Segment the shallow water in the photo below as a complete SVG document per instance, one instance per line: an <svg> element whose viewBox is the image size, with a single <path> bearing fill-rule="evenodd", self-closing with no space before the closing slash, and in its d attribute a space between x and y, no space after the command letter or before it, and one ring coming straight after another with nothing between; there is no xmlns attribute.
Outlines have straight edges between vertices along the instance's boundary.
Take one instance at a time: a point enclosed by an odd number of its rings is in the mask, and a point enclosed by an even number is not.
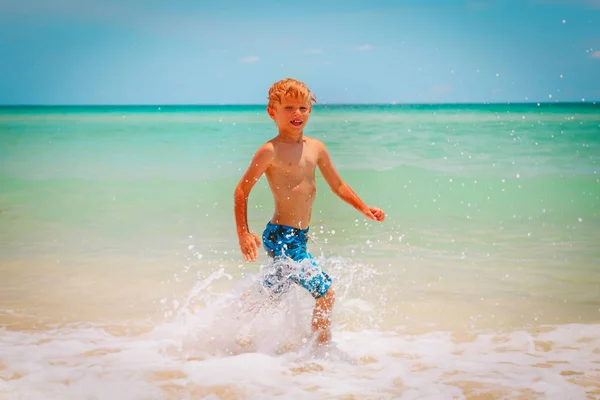
<svg viewBox="0 0 600 400"><path fill-rule="evenodd" d="M551 398L600 398L600 167L600 114L596 105L532 105L398 106L347 106L315 108L307 130L327 145L342 176L368 204L383 208L389 216L384 224L367 221L329 192L320 175L308 248L334 280L337 296L334 312L332 348L314 348L309 324L313 301L306 292L294 288L281 302L272 304L254 290L254 279L267 260L262 252L257 263L244 263L237 247L233 217L233 189L257 146L275 134L263 107L55 108L0 108L0 398L88 399L222 398ZM272 201L265 182L261 180L250 197L249 218L250 228L260 234L271 214Z"/></svg>
<svg viewBox="0 0 600 400"><path fill-rule="evenodd" d="M388 329L377 328L377 319L384 304L376 305L349 294L354 284L340 287L334 325L334 344L324 347L316 347L308 327L313 302L305 292L292 289L280 302L272 303L258 292L251 276L234 284L224 293L219 286L220 281L230 282L231 276L220 270L203 279L199 279L186 297L175 303L166 297L161 302L165 317L157 320L124 320L119 323L40 323L39 318L3 313L3 321L12 318L21 324L2 329L0 339L0 393L7 398L57 399L74 398L218 398L378 398L592 398L600 394L600 325L587 324L541 325L527 329L465 329L443 330L432 328L425 332L413 333L410 320ZM349 282L349 265L341 269L331 269L338 280Z"/></svg>

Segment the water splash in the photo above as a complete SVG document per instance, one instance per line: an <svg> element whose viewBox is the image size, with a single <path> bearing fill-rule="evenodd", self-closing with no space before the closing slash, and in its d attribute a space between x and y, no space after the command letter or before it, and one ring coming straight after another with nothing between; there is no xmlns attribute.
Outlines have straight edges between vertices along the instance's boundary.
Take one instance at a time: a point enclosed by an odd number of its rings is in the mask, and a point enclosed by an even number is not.
<svg viewBox="0 0 600 400"><path fill-rule="evenodd" d="M16 331L0 328L0 398L54 399L77 398L101 399L194 398L268 398L282 396L293 398L317 398L343 396L390 398L456 398L481 397L504 398L533 397L558 398L595 396L600 388L600 327L596 325L569 325L542 328L537 331L495 332L432 332L420 335L410 335L399 331L378 329L370 321L379 318L378 303L373 294L379 289L375 283L378 271L340 258L320 258L319 262L334 279L338 295L334 317L333 335L335 343L325 347L315 347L310 330L310 316L314 302L307 292L293 285L279 297L270 296L261 286L262 273L247 276L225 292L217 290L219 284L233 277L221 268L197 282L178 302L167 301L161 306L172 311L162 322L152 325L142 321L108 325L81 323L52 327L42 330Z"/></svg>

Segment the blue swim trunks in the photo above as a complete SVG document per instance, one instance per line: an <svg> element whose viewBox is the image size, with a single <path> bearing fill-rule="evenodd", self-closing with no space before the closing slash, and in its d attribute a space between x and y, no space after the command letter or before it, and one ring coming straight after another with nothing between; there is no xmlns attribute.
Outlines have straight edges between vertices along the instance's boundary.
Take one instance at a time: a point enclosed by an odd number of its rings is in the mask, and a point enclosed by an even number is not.
<svg viewBox="0 0 600 400"><path fill-rule="evenodd" d="M284 291L291 281L305 288L316 299L322 297L328 290L332 283L332 279L317 265L312 256L307 250L308 228L303 230L289 226L274 224L268 222L262 236L262 240L269 257L273 259L273 263L265 270L264 285L277 293ZM290 264L289 259L297 262Z"/></svg>

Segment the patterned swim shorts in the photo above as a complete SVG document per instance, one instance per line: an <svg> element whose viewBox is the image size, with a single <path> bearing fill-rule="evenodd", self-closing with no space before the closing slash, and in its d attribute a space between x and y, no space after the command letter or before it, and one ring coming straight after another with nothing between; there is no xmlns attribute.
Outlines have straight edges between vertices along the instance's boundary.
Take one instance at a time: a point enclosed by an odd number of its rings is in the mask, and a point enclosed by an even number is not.
<svg viewBox="0 0 600 400"><path fill-rule="evenodd" d="M268 222L262 236L262 240L269 257L273 259L272 264L266 268L263 284L278 293L286 289L291 281L305 288L316 299L322 297L328 290L332 283L332 279L315 262L312 255L307 252L307 240L308 228L303 230L289 226L274 224ZM290 258L296 263L289 263Z"/></svg>

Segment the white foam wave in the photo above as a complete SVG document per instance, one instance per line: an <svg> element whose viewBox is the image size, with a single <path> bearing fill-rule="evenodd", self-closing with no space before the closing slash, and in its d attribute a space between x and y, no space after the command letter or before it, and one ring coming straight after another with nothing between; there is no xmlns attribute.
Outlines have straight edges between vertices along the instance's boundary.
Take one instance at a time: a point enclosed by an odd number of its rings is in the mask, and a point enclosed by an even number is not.
<svg viewBox="0 0 600 400"><path fill-rule="evenodd" d="M378 308L360 296L365 277L375 272L365 267L353 268L341 259L324 260L339 287L333 329L334 344L316 348L310 330L310 316L314 302L306 292L293 287L279 299L270 298L260 289L255 276L249 276L226 293L212 292L217 282L231 277L221 269L202 279L180 302L165 301L163 305L174 304L164 321L154 324L142 321L108 325L76 324L20 331L0 329L0 399L99 399L270 398L281 397L303 399L347 397L364 398L492 398L585 398L600 395L600 325L572 325L549 326L529 331L521 330L505 333L489 331L440 332L412 335L400 330L379 331L370 321ZM364 317L364 322L357 324L353 316Z"/></svg>

